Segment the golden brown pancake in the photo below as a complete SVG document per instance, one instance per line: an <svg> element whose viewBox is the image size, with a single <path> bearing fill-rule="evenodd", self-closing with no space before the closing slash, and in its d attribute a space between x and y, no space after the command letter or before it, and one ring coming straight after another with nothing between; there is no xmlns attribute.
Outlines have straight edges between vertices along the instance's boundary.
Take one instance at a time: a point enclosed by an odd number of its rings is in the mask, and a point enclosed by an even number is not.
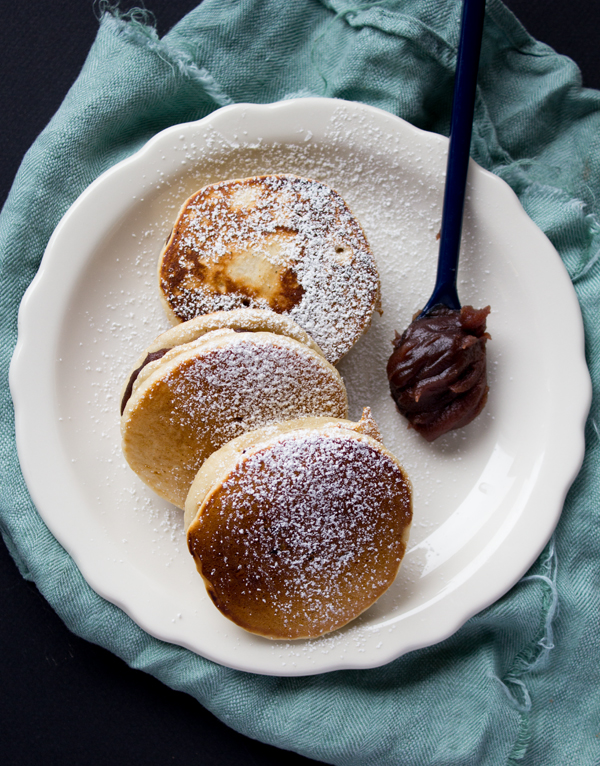
<svg viewBox="0 0 600 766"><path fill-rule="evenodd" d="M412 515L411 485L396 458L377 440L363 431L374 432L372 421L361 424L327 418L307 418L258 430L235 439L215 453L204 464L191 486L185 507L189 547L212 601L223 614L245 630L273 639L313 638L344 626L373 604L393 582L405 552Z"/></svg>
<svg viewBox="0 0 600 766"><path fill-rule="evenodd" d="M229 310L201 316L175 326L158 336L147 348L134 364L132 372L124 385L121 395L121 415L140 375L143 380L153 368L151 363L159 359L170 349L196 340L207 333L220 329L227 329L239 332L254 332L263 331L286 336L294 339L323 355L321 350L308 334L287 316L280 315L268 310L248 309Z"/></svg>
<svg viewBox="0 0 600 766"><path fill-rule="evenodd" d="M125 391L121 428L123 453L131 467L157 494L182 508L190 486L199 468L209 455L230 440L248 431L283 420L309 416L346 416L347 398L342 378L318 351L286 335L260 331L237 331L227 327L206 332L192 341L166 349L159 357L151 360L140 369L134 369L128 399Z"/></svg>
<svg viewBox="0 0 600 766"><path fill-rule="evenodd" d="M330 362L335 363L349 350L370 323L373 310L379 307L380 289L376 265L362 228L338 193L318 181L281 175L230 180L210 185L198 191L185 202L159 259L158 274L161 297L168 317L175 323L215 311L246 307L269 309L292 318L312 336Z"/></svg>

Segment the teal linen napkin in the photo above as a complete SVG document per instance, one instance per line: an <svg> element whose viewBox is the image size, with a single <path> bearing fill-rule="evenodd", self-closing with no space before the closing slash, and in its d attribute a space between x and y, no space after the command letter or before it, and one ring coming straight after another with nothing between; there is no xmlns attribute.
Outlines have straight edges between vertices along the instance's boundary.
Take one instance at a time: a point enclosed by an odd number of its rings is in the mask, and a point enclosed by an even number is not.
<svg viewBox="0 0 600 766"><path fill-rule="evenodd" d="M299 95L322 95L364 102L390 111L424 129L447 133L461 8L457 0L238 0L206 0L160 41L139 13L122 17L106 14L82 72L58 112L25 157L0 218L2 368L0 446L1 495L0 522L3 536L24 577L32 580L72 631L111 650L133 667L143 669L174 688L188 692L229 725L247 735L331 764L430 766L486 764L592 765L600 763L600 572L598 383L600 379L600 92L582 89L575 64L532 39L499 0L488 1L472 149L475 160L510 183L533 220L547 233L563 259L578 293L586 328L588 361L596 393L588 425L585 463L570 492L554 538L530 572L508 594L439 645L411 653L382 668L299 678L262 677L222 668L182 648L157 641L88 587L73 561L49 533L28 497L16 456L13 411L5 376L15 342L18 303L33 277L53 228L77 196L103 171L140 148L154 133L175 123L198 119L231 102L269 102Z"/></svg>

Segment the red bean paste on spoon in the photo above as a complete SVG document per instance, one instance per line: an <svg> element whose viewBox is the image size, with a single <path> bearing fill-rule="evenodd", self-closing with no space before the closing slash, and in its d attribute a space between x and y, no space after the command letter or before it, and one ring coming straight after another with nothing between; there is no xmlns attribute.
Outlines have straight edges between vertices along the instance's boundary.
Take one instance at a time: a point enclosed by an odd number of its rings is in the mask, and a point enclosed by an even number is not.
<svg viewBox="0 0 600 766"><path fill-rule="evenodd" d="M387 372L391 393L399 411L408 419L409 425L427 440L432 441L451 430L463 427L480 414L487 400L488 390L486 371L486 341L491 337L486 331L486 320L491 308L475 309L469 305L456 310L440 305L435 307L424 317L415 319L401 336L397 333L393 342L394 350L387 363Z"/></svg>

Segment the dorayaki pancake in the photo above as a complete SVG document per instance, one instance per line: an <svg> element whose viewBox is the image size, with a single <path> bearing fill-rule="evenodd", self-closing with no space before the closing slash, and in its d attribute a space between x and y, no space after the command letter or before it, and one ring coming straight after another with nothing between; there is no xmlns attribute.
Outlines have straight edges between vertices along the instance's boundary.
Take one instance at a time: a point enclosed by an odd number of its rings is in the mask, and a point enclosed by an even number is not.
<svg viewBox="0 0 600 766"><path fill-rule="evenodd" d="M208 458L190 488L185 508L189 549L214 603L223 614L245 630L273 639L313 638L344 626L373 604L393 582L405 552L412 515L412 487L397 459L377 439L362 432L359 424L327 418L308 418L263 429L238 437Z"/></svg>
<svg viewBox="0 0 600 766"><path fill-rule="evenodd" d="M229 329L238 332L252 332L265 331L295 339L322 355L322 351L306 332L287 316L279 315L269 310L249 309L238 309L204 315L180 324L161 334L152 342L134 364L133 369L125 383L121 395L121 414L122 414L138 377L147 365L160 358L173 347L192 342L209 332L221 329ZM148 374L149 370L145 370L144 375Z"/></svg>
<svg viewBox="0 0 600 766"><path fill-rule="evenodd" d="M189 320L198 315L242 307L264 308L290 316L312 336L330 362L335 363L349 350L370 323L373 310L379 307L380 289L376 264L361 226L338 193L321 182L285 175L229 180L207 186L194 194L184 204L159 259L158 270L160 293L167 314L173 323Z"/></svg>
<svg viewBox="0 0 600 766"><path fill-rule="evenodd" d="M240 331L224 328L211 331L190 342L175 346L156 359L150 361L138 372L123 410L121 428L123 452L131 468L159 495L182 508L190 486L199 468L209 455L230 440L248 431L283 420L314 415L344 417L347 411L347 397L341 377L320 353L295 339L269 332Z"/></svg>

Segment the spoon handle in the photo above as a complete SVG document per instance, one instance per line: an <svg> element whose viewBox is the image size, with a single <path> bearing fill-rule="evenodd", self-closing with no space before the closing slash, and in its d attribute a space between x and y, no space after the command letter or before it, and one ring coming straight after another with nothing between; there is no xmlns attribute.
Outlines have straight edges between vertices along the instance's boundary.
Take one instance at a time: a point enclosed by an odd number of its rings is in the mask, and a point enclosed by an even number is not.
<svg viewBox="0 0 600 766"><path fill-rule="evenodd" d="M419 316L425 316L435 305L442 304L452 309L461 309L456 287L465 194L469 157L480 50L485 9L485 0L463 0L461 31L457 59L451 121L451 125L444 198L436 283L431 297Z"/></svg>

